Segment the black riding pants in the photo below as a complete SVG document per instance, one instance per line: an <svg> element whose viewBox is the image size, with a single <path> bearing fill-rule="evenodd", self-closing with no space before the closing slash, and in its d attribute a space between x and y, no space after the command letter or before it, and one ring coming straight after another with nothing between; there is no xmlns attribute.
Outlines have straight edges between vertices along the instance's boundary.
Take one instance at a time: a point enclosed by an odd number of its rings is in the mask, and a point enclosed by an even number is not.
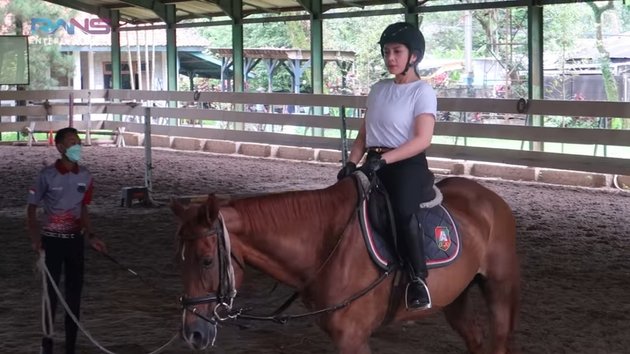
<svg viewBox="0 0 630 354"><path fill-rule="evenodd" d="M419 204L434 199L436 194L433 189L434 181L434 175L429 169L425 154L421 153L408 159L394 163L388 164L377 172L379 178L385 187L388 193L394 209L395 214L401 216L407 216L415 213L419 208ZM369 153L367 159L371 158L376 153Z"/></svg>
<svg viewBox="0 0 630 354"><path fill-rule="evenodd" d="M423 240L417 231L418 224L415 215L419 208L419 204L435 199L434 182L434 175L429 169L425 154L421 153L408 159L386 165L376 173L388 193L392 206L396 226L396 230L403 249L408 251L401 255L405 257L415 276L426 278L427 271L424 259ZM374 153L369 153L368 158L372 157Z"/></svg>
<svg viewBox="0 0 630 354"><path fill-rule="evenodd" d="M42 236L42 245L45 252L46 261L46 265L57 286L59 286L62 268L65 272L65 276L64 280L65 286L65 300L73 314L79 319L80 313L80 302L83 283L84 267L84 241L83 236L78 235L74 238L66 239ZM66 353L74 353L77 335L77 326L67 313L65 319ZM51 284L48 280L48 292L50 300L53 322L54 320L57 303L57 295ZM44 323L48 324L47 317Z"/></svg>

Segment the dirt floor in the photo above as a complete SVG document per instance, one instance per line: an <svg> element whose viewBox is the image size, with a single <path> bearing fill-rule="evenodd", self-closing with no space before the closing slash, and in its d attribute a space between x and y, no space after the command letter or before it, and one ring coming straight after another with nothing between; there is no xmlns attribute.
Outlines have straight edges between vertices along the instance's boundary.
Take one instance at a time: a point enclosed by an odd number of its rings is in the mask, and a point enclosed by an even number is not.
<svg viewBox="0 0 630 354"><path fill-rule="evenodd" d="M484 184L505 198L514 210L518 223L518 247L523 273L522 309L515 341L516 349L524 353L629 353L630 343L630 192L590 189L490 180L482 180ZM137 272L144 282L102 256L88 250L81 322L98 342L116 353L148 353L166 342L177 332L181 318L178 300L181 290L178 272L174 265L174 217L166 206L151 208L120 208L121 187L144 184L144 150L136 148L90 147L85 149L84 164L90 168L96 180L95 199L91 208L95 229L107 243L111 254L123 265ZM41 279L34 266L35 258L25 231L25 201L27 189L44 162L52 163L58 155L53 147L0 147L0 239L3 245L0 249L0 353L37 353L41 335L40 303L41 299ZM231 194L261 193L294 189L314 189L334 183L337 169L335 165L158 150L154 150L154 189L157 200L165 200L170 196L201 194L212 192ZM221 327L214 353L333 353L334 349L325 335L307 319L283 324L249 322ZM465 347L440 314L419 322L393 324L378 331L370 342L374 353L465 353ZM275 283L263 275L251 271L238 304L251 306L263 313L274 310L291 291L281 286L272 292ZM58 314L55 333L56 352L63 352L63 322ZM82 335L79 341L80 353L99 353L98 349ZM191 353L179 338L165 353ZM302 308L295 304L289 312L300 312ZM477 299L481 316L484 308Z"/></svg>

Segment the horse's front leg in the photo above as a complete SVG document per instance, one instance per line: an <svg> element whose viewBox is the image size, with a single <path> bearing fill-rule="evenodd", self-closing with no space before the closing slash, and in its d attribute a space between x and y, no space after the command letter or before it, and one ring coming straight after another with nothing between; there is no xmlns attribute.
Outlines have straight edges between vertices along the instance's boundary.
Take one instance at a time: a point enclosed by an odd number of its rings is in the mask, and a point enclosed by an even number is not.
<svg viewBox="0 0 630 354"><path fill-rule="evenodd" d="M338 348L339 354L371 354L371 352L368 341L368 338L356 338L348 336L344 336L338 339L332 338Z"/></svg>
<svg viewBox="0 0 630 354"><path fill-rule="evenodd" d="M353 348L347 351L342 349L340 349L339 353L342 354L371 354L371 351L367 342L357 348Z"/></svg>
<svg viewBox="0 0 630 354"><path fill-rule="evenodd" d="M369 339L371 335L371 326L360 320L355 320L350 316L333 316L332 320L323 326L323 328L330 336L337 349L340 354L370 354Z"/></svg>

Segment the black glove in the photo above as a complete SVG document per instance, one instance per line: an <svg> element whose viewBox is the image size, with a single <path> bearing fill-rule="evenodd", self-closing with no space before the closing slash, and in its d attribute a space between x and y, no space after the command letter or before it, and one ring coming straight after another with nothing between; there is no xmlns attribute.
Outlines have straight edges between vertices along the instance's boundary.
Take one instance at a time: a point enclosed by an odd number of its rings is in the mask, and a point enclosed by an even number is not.
<svg viewBox="0 0 630 354"><path fill-rule="evenodd" d="M356 164L350 161L344 165L338 173L337 175L337 179L340 180L346 177L351 175L357 168Z"/></svg>
<svg viewBox="0 0 630 354"><path fill-rule="evenodd" d="M380 157L382 156L377 156L367 160L359 169L362 172L371 180L376 174L376 172L387 164L385 160Z"/></svg>

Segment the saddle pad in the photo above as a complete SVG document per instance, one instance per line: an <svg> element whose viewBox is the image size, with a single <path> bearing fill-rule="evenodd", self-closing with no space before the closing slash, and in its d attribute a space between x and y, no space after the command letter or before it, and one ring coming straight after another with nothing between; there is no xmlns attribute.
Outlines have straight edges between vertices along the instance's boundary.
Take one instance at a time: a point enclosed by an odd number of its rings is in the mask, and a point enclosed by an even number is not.
<svg viewBox="0 0 630 354"><path fill-rule="evenodd" d="M434 268L450 264L461 253L461 241L456 223L446 208L441 204L430 209L420 209L417 215L424 234L424 250L428 268Z"/></svg>
<svg viewBox="0 0 630 354"><path fill-rule="evenodd" d="M420 209L417 214L418 219L422 226L424 241L425 260L429 269L434 268L442 267L447 265L454 261L461 252L461 242L456 223L446 208L441 204L429 209ZM393 243L389 235L383 235L378 232L372 227L368 217L367 201L365 199L359 209L359 220L368 252L375 263L381 268L385 270L389 270L398 263Z"/></svg>

